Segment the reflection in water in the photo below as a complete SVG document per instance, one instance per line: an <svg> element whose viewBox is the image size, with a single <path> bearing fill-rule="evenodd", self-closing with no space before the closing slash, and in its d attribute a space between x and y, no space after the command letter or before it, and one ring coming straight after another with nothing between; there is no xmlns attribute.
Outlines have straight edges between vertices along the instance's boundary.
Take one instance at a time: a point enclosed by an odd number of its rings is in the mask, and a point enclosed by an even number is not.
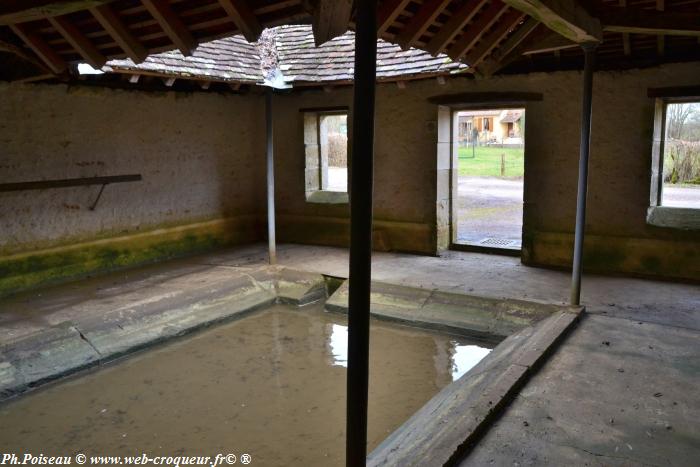
<svg viewBox="0 0 700 467"><path fill-rule="evenodd" d="M454 352L452 359L453 364L452 369L452 377L454 381L458 379L472 368L487 355L491 352L491 349L475 345L460 345L458 342L452 341Z"/></svg>
<svg viewBox="0 0 700 467"><path fill-rule="evenodd" d="M448 344L447 352L450 357L450 364L452 381L455 381L465 374L491 352L492 349L477 345L462 345L457 341L451 340ZM330 334L330 346L334 365L347 368L348 332L348 327L343 325L336 324L332 324ZM436 347L440 346L436 341ZM438 340L437 335L434 339Z"/></svg>
<svg viewBox="0 0 700 467"><path fill-rule="evenodd" d="M347 367L348 336L348 327L343 325L333 324L332 323L331 328L330 345L333 358L333 364L338 366Z"/></svg>
<svg viewBox="0 0 700 467"><path fill-rule="evenodd" d="M346 316L324 313L320 304L300 309L279 305L240 320L204 331L188 338L134 356L110 366L56 384L0 406L0 452L21 454L70 455L80 452L89 455L215 455L219 453L252 454L254 466L285 465L327 466L342 465L344 458L347 345ZM470 343L439 334L372 320L371 331L368 448L372 449L445 386L451 382L457 366L462 370L477 357L463 353Z"/></svg>

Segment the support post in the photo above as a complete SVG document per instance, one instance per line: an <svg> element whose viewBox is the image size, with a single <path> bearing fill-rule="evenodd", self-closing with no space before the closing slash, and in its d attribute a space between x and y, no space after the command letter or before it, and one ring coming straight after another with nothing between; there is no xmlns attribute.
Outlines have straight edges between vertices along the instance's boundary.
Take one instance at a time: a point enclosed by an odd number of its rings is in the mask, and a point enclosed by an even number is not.
<svg viewBox="0 0 700 467"><path fill-rule="evenodd" d="M583 79L583 97L582 102L581 127L578 183L574 245L573 256L572 280L570 301L571 305L580 305L580 298L583 248L585 228L586 205L591 126L592 108L592 95L593 73L596 43L582 43L585 59Z"/></svg>
<svg viewBox="0 0 700 467"><path fill-rule="evenodd" d="M266 149L267 171L267 204L268 226L268 241L269 263L272 265L276 264L276 241L275 218L274 176L273 129L272 102L273 91L269 88L266 93Z"/></svg>
<svg viewBox="0 0 700 467"><path fill-rule="evenodd" d="M350 217L349 322L348 351L346 440L346 466L351 467L364 467L366 463L369 355L369 325L371 268L374 125L377 35L376 0L357 0L356 5L356 32L355 53L351 173L350 178Z"/></svg>

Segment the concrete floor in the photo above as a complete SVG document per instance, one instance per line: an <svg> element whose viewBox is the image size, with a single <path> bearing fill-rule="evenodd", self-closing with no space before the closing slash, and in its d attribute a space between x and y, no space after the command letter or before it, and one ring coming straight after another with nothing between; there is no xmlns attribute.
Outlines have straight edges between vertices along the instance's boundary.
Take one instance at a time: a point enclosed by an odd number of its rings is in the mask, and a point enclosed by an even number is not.
<svg viewBox="0 0 700 467"><path fill-rule="evenodd" d="M458 186L458 202L457 243L495 247L504 247L516 249L520 249L521 245L523 214L523 180L502 179L491 177L460 176ZM502 243L498 244L488 243L481 243L487 239L496 239Z"/></svg>
<svg viewBox="0 0 700 467"><path fill-rule="evenodd" d="M700 286L694 285L598 276L585 276L582 301L589 313L516 399L466 459L463 465L696 465L700 455L700 396ZM111 274L23 294L0 301L0 344L44 327L80 318L84 314L164 297L170 300L206 294L209 289L224 285L234 268L258 267L266 260L265 245L253 245ZM373 262L373 279L385 282L497 298L513 298L549 303L566 303L570 278L568 273L522 266L517 258L470 253L451 252L440 258L376 252ZM280 244L278 252L279 263L292 268L347 277L347 249Z"/></svg>

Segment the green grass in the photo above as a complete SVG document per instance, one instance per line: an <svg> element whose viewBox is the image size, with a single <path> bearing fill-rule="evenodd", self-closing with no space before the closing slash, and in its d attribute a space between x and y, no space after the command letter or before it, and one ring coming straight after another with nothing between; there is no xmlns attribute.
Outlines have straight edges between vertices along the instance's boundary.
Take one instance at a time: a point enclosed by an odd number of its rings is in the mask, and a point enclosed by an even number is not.
<svg viewBox="0 0 700 467"><path fill-rule="evenodd" d="M459 176L484 176L501 177L502 154L505 155L505 169L504 178L518 178L523 177L524 171L524 149L518 148L476 147L474 151L474 157L472 157L472 147L463 147L459 149L458 157L459 161Z"/></svg>

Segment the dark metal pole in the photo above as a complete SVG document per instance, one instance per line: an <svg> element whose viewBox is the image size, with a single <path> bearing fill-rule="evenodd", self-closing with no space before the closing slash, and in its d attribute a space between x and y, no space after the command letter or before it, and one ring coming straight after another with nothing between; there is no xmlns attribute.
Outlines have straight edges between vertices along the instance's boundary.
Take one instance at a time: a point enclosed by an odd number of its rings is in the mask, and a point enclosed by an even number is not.
<svg viewBox="0 0 700 467"><path fill-rule="evenodd" d="M570 301L571 305L580 305L580 298L583 248L585 228L586 204L591 125L592 109L592 95L593 73L596 43L582 44L585 60L583 80L583 89L579 165L577 200L572 276L571 294Z"/></svg>
<svg viewBox="0 0 700 467"><path fill-rule="evenodd" d="M266 132L267 146L266 150L267 168L267 203L268 225L268 238L269 260L269 264L276 264L275 206L274 189L274 163L273 140L272 96L273 92L269 88L266 93Z"/></svg>
<svg viewBox="0 0 700 467"><path fill-rule="evenodd" d="M346 465L350 467L366 466L369 353L369 318L371 267L374 124L377 34L376 17L376 0L357 0L356 28L352 141L350 200L350 258L349 281L349 326L348 349L346 442Z"/></svg>

